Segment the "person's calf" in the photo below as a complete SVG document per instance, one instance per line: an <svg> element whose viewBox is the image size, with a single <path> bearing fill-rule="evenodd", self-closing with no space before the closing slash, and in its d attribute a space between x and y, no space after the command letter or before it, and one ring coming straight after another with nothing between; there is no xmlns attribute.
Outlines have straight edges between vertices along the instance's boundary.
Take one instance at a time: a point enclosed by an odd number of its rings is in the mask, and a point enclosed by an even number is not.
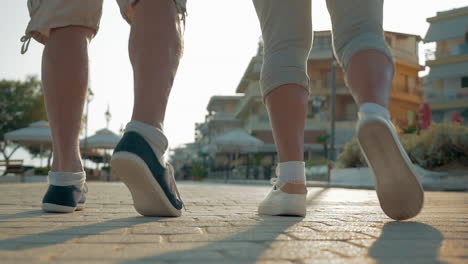
<svg viewBox="0 0 468 264"><path fill-rule="evenodd" d="M50 37L45 46L43 55L42 66L42 79L47 112L51 130L53 143L54 155L52 170L60 172L78 172L83 171L79 149L79 136L82 120L82 115L88 84L88 43L95 32L90 28L79 26L69 26L51 29Z"/></svg>
<svg viewBox="0 0 468 264"><path fill-rule="evenodd" d="M279 158L279 162L277 171L278 177L278 181L276 185L284 192L292 194L303 194L308 193L305 184L305 178L303 156L304 133L305 119L308 101L307 90L303 87L296 84L286 84L276 88L266 95L265 100L272 125L273 132Z"/></svg>
<svg viewBox="0 0 468 264"><path fill-rule="evenodd" d="M304 131L308 100L308 93L306 88L296 84L286 84L276 88L267 94L265 98L265 102L271 123L274 139L278 153L279 161L281 162L296 161L303 161Z"/></svg>
<svg viewBox="0 0 468 264"><path fill-rule="evenodd" d="M130 58L134 73L134 104L132 120L136 120L162 129L169 95L171 90L183 49L183 42L178 12L176 7L172 1L139 1L135 7L129 43L129 50Z"/></svg>
<svg viewBox="0 0 468 264"><path fill-rule="evenodd" d="M394 70L392 62L385 53L375 50L366 50L356 53L351 59L346 68L346 73L345 78L357 105L360 106L366 103L373 103L378 104L384 107L388 106L391 89Z"/></svg>

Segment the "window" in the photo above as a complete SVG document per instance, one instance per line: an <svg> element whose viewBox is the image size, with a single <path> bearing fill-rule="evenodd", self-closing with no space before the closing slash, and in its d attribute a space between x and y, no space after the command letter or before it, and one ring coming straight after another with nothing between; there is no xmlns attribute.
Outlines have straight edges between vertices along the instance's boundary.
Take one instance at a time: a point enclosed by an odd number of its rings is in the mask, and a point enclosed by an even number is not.
<svg viewBox="0 0 468 264"><path fill-rule="evenodd" d="M350 121L355 120L356 118L358 109L356 103L352 101L347 104L346 103L345 112L345 120Z"/></svg>
<svg viewBox="0 0 468 264"><path fill-rule="evenodd" d="M309 103L308 105L307 118L313 118L315 114L314 109L314 107L312 103Z"/></svg>
<svg viewBox="0 0 468 264"><path fill-rule="evenodd" d="M313 48L320 49L329 49L331 45L331 37L325 36L319 36L318 38L317 36L315 40L314 38L313 47Z"/></svg>
<svg viewBox="0 0 468 264"><path fill-rule="evenodd" d="M388 45L388 46L392 47L392 38L388 36L386 36L385 39Z"/></svg>
<svg viewBox="0 0 468 264"><path fill-rule="evenodd" d="M468 88L468 76L465 76L461 78L461 88Z"/></svg>
<svg viewBox="0 0 468 264"><path fill-rule="evenodd" d="M269 117L267 112L266 111L262 111L259 115L259 120L262 122L269 122Z"/></svg>
<svg viewBox="0 0 468 264"><path fill-rule="evenodd" d="M308 105L308 112L307 117L315 119L320 118L319 114L320 116L321 111L325 109L325 105L326 97L324 96L312 96L311 99L310 103Z"/></svg>
<svg viewBox="0 0 468 264"><path fill-rule="evenodd" d="M406 93L409 92L409 76L407 75L403 75L404 81L403 93L404 92Z"/></svg>
<svg viewBox="0 0 468 264"><path fill-rule="evenodd" d="M408 92L412 94L415 92L416 84L416 79L414 77L408 76L407 76Z"/></svg>
<svg viewBox="0 0 468 264"><path fill-rule="evenodd" d="M416 116L414 111L410 110L407 110L407 117L408 123L409 125L413 125L415 121L415 116Z"/></svg>
<svg viewBox="0 0 468 264"><path fill-rule="evenodd" d="M439 79L437 80L435 80L434 83L434 88L440 92L443 88L443 81Z"/></svg>

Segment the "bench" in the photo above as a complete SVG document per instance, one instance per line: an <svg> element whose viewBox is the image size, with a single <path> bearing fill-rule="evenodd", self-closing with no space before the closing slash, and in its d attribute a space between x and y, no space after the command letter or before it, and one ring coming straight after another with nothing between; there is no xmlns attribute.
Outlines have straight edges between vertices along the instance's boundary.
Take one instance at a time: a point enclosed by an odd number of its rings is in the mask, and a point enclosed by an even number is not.
<svg viewBox="0 0 468 264"><path fill-rule="evenodd" d="M11 173L16 174L23 173L24 171L23 164L23 160L10 160L8 161L4 160L0 160L0 167L5 167L6 174L7 173Z"/></svg>
<svg viewBox="0 0 468 264"><path fill-rule="evenodd" d="M16 174L21 176L21 180L23 183L24 179L24 174L25 172L34 167L28 166L23 166L23 160L7 160L9 161L4 160L0 160L0 167L5 167L4 174L4 175L11 174Z"/></svg>

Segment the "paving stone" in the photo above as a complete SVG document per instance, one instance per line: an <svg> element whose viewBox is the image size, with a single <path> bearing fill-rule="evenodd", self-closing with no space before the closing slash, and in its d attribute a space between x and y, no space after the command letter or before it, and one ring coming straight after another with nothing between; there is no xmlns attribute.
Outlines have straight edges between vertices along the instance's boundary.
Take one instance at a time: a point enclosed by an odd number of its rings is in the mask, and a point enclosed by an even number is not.
<svg viewBox="0 0 468 264"><path fill-rule="evenodd" d="M144 235L126 234L124 235L99 235L87 236L76 239L72 242L79 243L95 243L93 244L108 243L114 244L116 243L120 244L137 243L162 243L162 236L154 235Z"/></svg>
<svg viewBox="0 0 468 264"><path fill-rule="evenodd" d="M179 218L151 217L140 217L133 208L130 194L122 183L90 183L86 210L70 214L48 214L40 211L40 201L46 188L45 184L0 184L0 263L7 263L168 263L250 263L273 264L340 263L371 263L375 264L412 263L420 264L433 263L468 263L468 193L426 192L426 204L421 214L409 221L397 222L390 219L382 213L374 191L332 188L309 188L308 212L305 218L291 217L263 216L257 214L257 205L269 190L270 186L231 185L200 183L180 183L180 191L188 209Z"/></svg>
<svg viewBox="0 0 468 264"><path fill-rule="evenodd" d="M246 232L242 233L220 233L210 234L188 235L175 235L169 236L169 242L185 242L208 241L217 241L221 240L226 241L259 241L257 242L276 240L291 240L292 238L282 234L268 233L261 233Z"/></svg>
<svg viewBox="0 0 468 264"><path fill-rule="evenodd" d="M136 226L131 229L131 233L136 234L168 234L166 235L173 234L198 234L202 233L201 228L199 227L190 227L178 225L172 225L171 227L163 226L154 226L151 224L143 224L145 225L140 225Z"/></svg>

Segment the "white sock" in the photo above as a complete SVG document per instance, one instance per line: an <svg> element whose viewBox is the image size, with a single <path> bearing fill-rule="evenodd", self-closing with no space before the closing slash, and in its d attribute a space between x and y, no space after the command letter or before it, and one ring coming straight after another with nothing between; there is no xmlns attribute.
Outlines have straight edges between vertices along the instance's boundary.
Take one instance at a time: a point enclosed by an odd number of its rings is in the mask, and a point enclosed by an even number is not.
<svg viewBox="0 0 468 264"><path fill-rule="evenodd" d="M276 173L278 177L276 185L280 187L281 186L286 182L293 183L305 183L306 178L305 175L305 162L301 161L291 161L287 162L279 162L276 171Z"/></svg>
<svg viewBox="0 0 468 264"><path fill-rule="evenodd" d="M361 105L359 109L359 112L370 113L378 113L383 115L389 119L390 119L390 114L388 110L384 107L378 104L372 103L365 103Z"/></svg>
<svg viewBox="0 0 468 264"><path fill-rule="evenodd" d="M133 131L139 134L148 142L155 153L161 165L165 167L165 163L164 154L168 146L168 141L162 130L159 129L153 126L136 120L132 120L126 125L125 132Z"/></svg>
<svg viewBox="0 0 468 264"><path fill-rule="evenodd" d="M48 176L48 181L49 185L62 186L67 186L74 185L80 188L82 187L86 180L86 174L84 171L80 172L57 172L49 171Z"/></svg>

